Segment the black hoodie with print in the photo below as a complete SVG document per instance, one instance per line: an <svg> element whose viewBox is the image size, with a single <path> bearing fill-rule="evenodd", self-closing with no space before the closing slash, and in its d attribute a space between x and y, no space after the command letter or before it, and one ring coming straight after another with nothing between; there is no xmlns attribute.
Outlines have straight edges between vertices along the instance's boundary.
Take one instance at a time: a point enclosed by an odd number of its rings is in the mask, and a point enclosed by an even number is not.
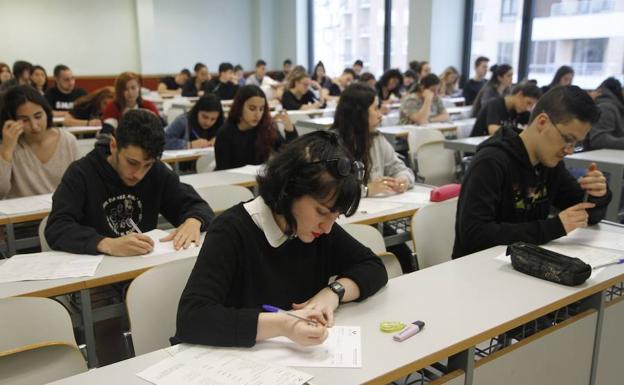
<svg viewBox="0 0 624 385"><path fill-rule="evenodd" d="M577 181L565 167L564 162L559 162L553 169L540 164L533 166L521 138L512 129L502 128L498 133L481 144L464 178L457 208L453 258L457 258L498 245L508 245L518 241L523 241L535 244L543 244L567 234L558 216L549 216L552 207L563 210L583 201L585 193ZM588 201L597 204L594 208L588 210L590 224L598 223L604 216L612 195L609 190L605 197L597 198L589 196Z"/></svg>
<svg viewBox="0 0 624 385"><path fill-rule="evenodd" d="M141 181L136 186L127 186L107 161L108 152L101 145L69 166L53 196L53 205L45 231L45 236L52 249L81 254L98 254L97 245L105 237L115 238L129 233L133 231L129 218L133 220L143 232L157 228L159 212L173 225L177 227L189 218L196 218L202 222L202 232L206 229L214 217L213 211L191 186L180 182L178 176L161 162L157 160Z"/></svg>

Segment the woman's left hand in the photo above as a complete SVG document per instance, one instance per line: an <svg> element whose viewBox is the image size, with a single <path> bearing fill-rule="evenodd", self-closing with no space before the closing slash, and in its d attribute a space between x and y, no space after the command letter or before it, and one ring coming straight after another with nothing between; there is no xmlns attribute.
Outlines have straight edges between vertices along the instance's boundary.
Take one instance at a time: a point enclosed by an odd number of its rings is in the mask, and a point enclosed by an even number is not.
<svg viewBox="0 0 624 385"><path fill-rule="evenodd" d="M290 119L288 114L286 110L281 110L275 115L274 120L280 122L284 125L284 130L287 132L291 132L294 130L294 126Z"/></svg>
<svg viewBox="0 0 624 385"><path fill-rule="evenodd" d="M338 296L330 289L327 287L321 290L314 296L310 299L300 304L294 303L292 305L293 310L306 309L315 309L321 312L327 322L327 327L332 327L334 324L334 312L339 304Z"/></svg>

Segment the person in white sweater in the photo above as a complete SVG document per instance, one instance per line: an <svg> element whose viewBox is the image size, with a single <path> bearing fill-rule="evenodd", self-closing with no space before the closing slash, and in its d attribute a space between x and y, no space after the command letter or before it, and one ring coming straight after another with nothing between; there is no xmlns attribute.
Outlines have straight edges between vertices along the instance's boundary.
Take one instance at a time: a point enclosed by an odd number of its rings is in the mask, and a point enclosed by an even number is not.
<svg viewBox="0 0 624 385"><path fill-rule="evenodd" d="M77 141L73 135L60 129L52 127L52 111L46 100L33 88L29 86L17 86L7 90L0 104L0 125L2 129L0 140L0 199L21 197L49 193L55 190L68 166L78 158Z"/></svg>

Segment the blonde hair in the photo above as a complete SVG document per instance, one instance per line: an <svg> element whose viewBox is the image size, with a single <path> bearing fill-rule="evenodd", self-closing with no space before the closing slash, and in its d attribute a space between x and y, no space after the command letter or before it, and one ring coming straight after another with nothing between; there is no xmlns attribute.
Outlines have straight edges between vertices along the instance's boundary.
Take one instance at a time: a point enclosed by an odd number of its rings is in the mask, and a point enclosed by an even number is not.
<svg viewBox="0 0 624 385"><path fill-rule="evenodd" d="M290 73L287 78L288 88L289 89L291 89L295 87L295 83L301 80L306 78L310 78L309 74L308 74L303 66L296 66Z"/></svg>
<svg viewBox="0 0 624 385"><path fill-rule="evenodd" d="M457 69L452 66L448 66L443 72L440 76L441 83L440 88L440 95L450 95L456 91L459 78L459 73ZM452 74L457 76L456 80L452 84L448 85L448 79Z"/></svg>

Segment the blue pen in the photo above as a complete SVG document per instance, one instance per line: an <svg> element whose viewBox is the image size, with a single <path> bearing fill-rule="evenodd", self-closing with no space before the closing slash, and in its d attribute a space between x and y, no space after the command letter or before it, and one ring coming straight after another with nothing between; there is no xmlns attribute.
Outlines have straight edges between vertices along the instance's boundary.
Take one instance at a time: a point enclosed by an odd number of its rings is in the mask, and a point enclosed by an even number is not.
<svg viewBox="0 0 624 385"><path fill-rule="evenodd" d="M604 267L613 265L622 264L624 263L624 258L621 258L616 261L599 265L592 267L592 269L596 269Z"/></svg>
<svg viewBox="0 0 624 385"><path fill-rule="evenodd" d="M317 325L316 321L307 319L299 316L292 313L271 305L265 305L267 304L263 305L262 306L262 307L265 311L275 313L282 313L306 322L310 325L314 326L318 326Z"/></svg>
<svg viewBox="0 0 624 385"><path fill-rule="evenodd" d="M200 138L200 135L197 133L195 129L192 129L192 131L196 138Z"/></svg>

